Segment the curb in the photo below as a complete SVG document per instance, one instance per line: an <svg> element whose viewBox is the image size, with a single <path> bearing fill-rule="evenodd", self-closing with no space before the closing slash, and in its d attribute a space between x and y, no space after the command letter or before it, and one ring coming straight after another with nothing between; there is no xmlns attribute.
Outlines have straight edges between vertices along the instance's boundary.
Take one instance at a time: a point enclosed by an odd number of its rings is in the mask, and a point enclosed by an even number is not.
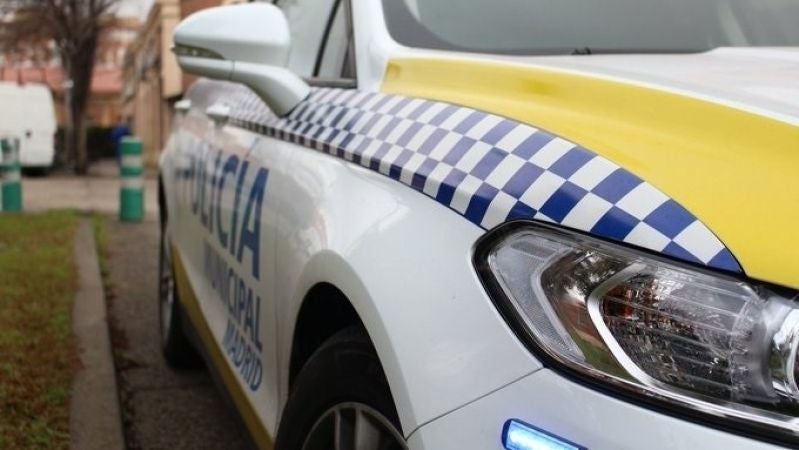
<svg viewBox="0 0 799 450"><path fill-rule="evenodd" d="M72 312L73 332L76 338L81 365L73 379L70 407L70 422L71 448L85 450L121 450L125 449L118 394L107 322L107 313L94 236L88 219L82 218L79 224L74 243L74 254L79 277L79 289L76 295Z"/></svg>

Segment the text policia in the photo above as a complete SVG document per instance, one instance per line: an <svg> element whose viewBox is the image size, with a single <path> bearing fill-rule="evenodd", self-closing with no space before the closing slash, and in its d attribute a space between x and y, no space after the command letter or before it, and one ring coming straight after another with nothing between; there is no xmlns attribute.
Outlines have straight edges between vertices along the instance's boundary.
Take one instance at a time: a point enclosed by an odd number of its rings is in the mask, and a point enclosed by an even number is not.
<svg viewBox="0 0 799 450"><path fill-rule="evenodd" d="M226 328L221 344L226 354L250 390L255 391L260 387L263 375L263 368L261 360L262 343L261 322L261 298L253 287L260 279L261 216L269 171L235 155L209 149L204 142L194 142L197 146L188 155L188 168L179 173L183 188L181 193L186 206L190 206L192 217L198 221L206 231L203 244L203 272L219 301L223 303L228 315Z"/></svg>

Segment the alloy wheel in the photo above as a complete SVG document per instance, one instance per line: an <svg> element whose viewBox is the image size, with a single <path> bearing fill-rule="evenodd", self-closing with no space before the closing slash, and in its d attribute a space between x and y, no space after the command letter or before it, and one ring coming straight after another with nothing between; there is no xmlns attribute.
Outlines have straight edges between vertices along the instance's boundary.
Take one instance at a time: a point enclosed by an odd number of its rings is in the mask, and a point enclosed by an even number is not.
<svg viewBox="0 0 799 450"><path fill-rule="evenodd" d="M301 450L406 450L407 446L402 436L396 429L392 423L376 410L364 404L358 403L341 403L331 408L320 417L314 425L305 440Z"/></svg>

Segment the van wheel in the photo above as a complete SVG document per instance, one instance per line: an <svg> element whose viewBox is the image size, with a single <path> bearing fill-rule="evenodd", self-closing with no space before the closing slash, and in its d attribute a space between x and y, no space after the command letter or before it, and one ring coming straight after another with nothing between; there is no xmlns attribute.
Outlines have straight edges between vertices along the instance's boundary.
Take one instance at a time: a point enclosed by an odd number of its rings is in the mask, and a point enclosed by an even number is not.
<svg viewBox="0 0 799 450"><path fill-rule="evenodd" d="M360 328L350 328L331 337L314 353L298 375L282 416L275 445L276 450L328 450L333 448L343 450L406 450L407 446L400 430L398 417L386 379L372 344Z"/></svg>
<svg viewBox="0 0 799 450"><path fill-rule="evenodd" d="M162 352L168 364L175 368L193 368L201 365L200 357L187 337L182 327L183 313L178 297L174 274L174 269L171 256L171 244L166 232L166 223L162 226L159 265L159 320Z"/></svg>
<svg viewBox="0 0 799 450"><path fill-rule="evenodd" d="M25 176L36 177L44 177L48 176L51 169L50 167L35 167L33 168L23 168L21 173Z"/></svg>

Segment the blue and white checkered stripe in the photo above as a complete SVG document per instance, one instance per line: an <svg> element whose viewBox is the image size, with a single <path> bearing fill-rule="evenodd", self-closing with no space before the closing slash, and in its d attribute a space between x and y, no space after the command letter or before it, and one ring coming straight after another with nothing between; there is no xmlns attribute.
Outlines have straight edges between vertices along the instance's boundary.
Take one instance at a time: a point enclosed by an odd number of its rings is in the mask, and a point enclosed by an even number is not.
<svg viewBox="0 0 799 450"><path fill-rule="evenodd" d="M191 95L195 105L203 107L219 100L232 106L232 123L259 133L312 148L379 172L401 182L447 206L486 230L508 220L524 218L556 223L601 237L631 244L687 261L734 272L743 270L730 252L710 230L683 207L656 188L610 161L566 140L516 121L464 107L434 101L353 90L318 88L286 118L277 117L247 88L227 83L204 81L195 85Z"/></svg>

